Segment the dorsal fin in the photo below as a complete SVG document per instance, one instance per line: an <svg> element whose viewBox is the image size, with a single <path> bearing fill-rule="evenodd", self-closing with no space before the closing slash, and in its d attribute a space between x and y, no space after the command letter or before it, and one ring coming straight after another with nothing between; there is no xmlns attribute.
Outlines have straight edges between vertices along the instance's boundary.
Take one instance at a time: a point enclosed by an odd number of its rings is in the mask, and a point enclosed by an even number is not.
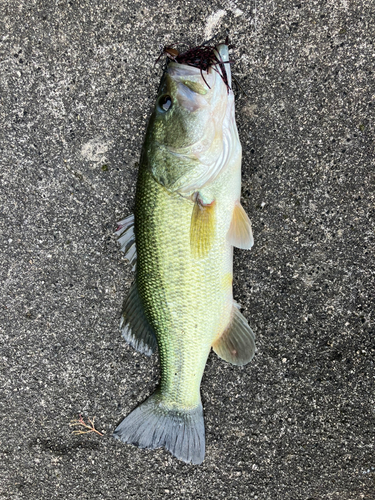
<svg viewBox="0 0 375 500"><path fill-rule="evenodd" d="M120 328L123 336L128 343L134 348L140 352L150 356L157 349L157 343L154 331L147 319L138 292L136 284L133 284L131 288L128 296L124 303L122 315L120 323Z"/></svg>
<svg viewBox="0 0 375 500"><path fill-rule="evenodd" d="M129 260L134 270L135 268L137 258L135 238L134 229L134 215L132 214L118 223L118 227L115 233L118 238L118 242L120 243L120 249L125 253L125 257Z"/></svg>

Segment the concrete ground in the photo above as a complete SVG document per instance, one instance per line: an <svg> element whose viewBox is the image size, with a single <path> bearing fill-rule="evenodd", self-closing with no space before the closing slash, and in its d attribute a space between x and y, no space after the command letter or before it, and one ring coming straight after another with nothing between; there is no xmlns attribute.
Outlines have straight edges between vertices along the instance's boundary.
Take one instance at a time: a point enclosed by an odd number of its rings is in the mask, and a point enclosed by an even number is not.
<svg viewBox="0 0 375 500"><path fill-rule="evenodd" d="M374 423L374 118L375 8L373 0L286 0L201 2L197 0L50 1L2 0L0 4L0 93L1 263L0 500L91 499L148 499L375 500ZM163 45L176 42L194 45L228 31L235 46L232 52L233 70L243 90L237 90L237 120L243 148L243 204L253 223L255 245L250 252L236 250L234 292L257 336L258 352L252 364L236 368L210 354L202 384L206 431L206 459L201 466L185 465L163 450L146 451L115 441L110 435L123 417L153 391L158 379L158 357L146 358L125 344L118 329L121 306L133 276L113 237L116 221L130 213L133 204L138 160L147 120L163 69L154 63ZM72 419L95 419L96 433L73 435Z"/></svg>

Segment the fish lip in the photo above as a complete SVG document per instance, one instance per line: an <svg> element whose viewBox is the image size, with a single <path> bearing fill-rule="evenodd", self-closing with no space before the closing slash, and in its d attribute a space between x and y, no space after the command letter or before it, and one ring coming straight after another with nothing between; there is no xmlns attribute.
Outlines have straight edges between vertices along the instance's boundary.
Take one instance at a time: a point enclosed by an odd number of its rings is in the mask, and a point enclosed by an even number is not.
<svg viewBox="0 0 375 500"><path fill-rule="evenodd" d="M208 72L204 71L201 72L200 68L176 62L169 63L166 71L169 76L175 81L182 84L187 80L196 81L198 80L201 85L208 90L212 89L216 83L215 80L215 75L211 74L214 73L210 67Z"/></svg>
<svg viewBox="0 0 375 500"><path fill-rule="evenodd" d="M231 71L229 59L229 46L225 43L220 43L215 46L214 51L219 62L211 65L208 69L208 71L202 70L198 67L193 66L175 61L169 60L165 73L167 73L173 78L178 79L182 77L185 78L200 76L205 75L204 79L208 77L210 78L209 87L211 87L216 84L216 75L220 77L224 84L226 79L228 83L228 91L231 90ZM213 76L213 78L209 76L216 72ZM223 68L225 72L223 76Z"/></svg>
<svg viewBox="0 0 375 500"><path fill-rule="evenodd" d="M229 47L227 44L224 43L216 45L215 49L218 54L218 59L222 61L224 63L224 67L229 87L231 89L232 78L231 77L231 68L229 60ZM220 64L216 64L216 69L221 72Z"/></svg>

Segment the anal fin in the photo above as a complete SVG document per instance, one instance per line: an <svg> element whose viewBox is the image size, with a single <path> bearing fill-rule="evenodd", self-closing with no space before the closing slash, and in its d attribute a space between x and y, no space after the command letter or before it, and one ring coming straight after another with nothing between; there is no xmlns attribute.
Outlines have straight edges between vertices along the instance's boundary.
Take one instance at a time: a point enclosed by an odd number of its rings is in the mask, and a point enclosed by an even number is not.
<svg viewBox="0 0 375 500"><path fill-rule="evenodd" d="M232 311L232 320L224 332L212 345L213 349L219 357L232 364L237 365L244 365L251 361L255 353L255 336L246 320L239 310L237 304L234 304Z"/></svg>
<svg viewBox="0 0 375 500"><path fill-rule="evenodd" d="M212 246L215 234L216 217L215 210L215 200L208 204L204 204L197 192L192 214L190 232L190 243L193 256L200 258L205 256L211 248Z"/></svg>
<svg viewBox="0 0 375 500"><path fill-rule="evenodd" d="M228 233L228 240L231 245L243 249L250 249L253 245L254 241L252 232L251 223L245 211L239 201L237 201L234 207L230 227Z"/></svg>
<svg viewBox="0 0 375 500"><path fill-rule="evenodd" d="M120 328L123 336L128 343L134 348L140 352L149 356L157 349L157 343L155 334L145 315L136 284L133 284L131 288L128 296L124 302L122 316L120 322Z"/></svg>

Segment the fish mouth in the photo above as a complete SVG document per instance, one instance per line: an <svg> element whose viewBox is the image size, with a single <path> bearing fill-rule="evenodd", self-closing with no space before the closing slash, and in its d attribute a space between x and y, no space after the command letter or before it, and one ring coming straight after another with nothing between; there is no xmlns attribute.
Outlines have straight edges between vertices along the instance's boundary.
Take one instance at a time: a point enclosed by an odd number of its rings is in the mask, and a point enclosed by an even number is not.
<svg viewBox="0 0 375 500"><path fill-rule="evenodd" d="M182 76L189 81L189 77L193 79L194 85L186 85L192 90L201 94L206 94L206 90L212 88L219 76L227 89L227 94L231 89L231 72L228 47L228 43L224 43L214 46L198 46L178 55L174 60L169 62L166 72L172 76L177 80ZM196 82L197 75L200 75L204 83L204 87Z"/></svg>
<svg viewBox="0 0 375 500"><path fill-rule="evenodd" d="M227 44L223 43L216 46L216 50L219 56L218 58L221 62L219 64L221 72L221 75L224 80L226 75L226 82L223 83L227 83L228 91L231 89L232 78L231 77L231 69L229 57L229 48Z"/></svg>

